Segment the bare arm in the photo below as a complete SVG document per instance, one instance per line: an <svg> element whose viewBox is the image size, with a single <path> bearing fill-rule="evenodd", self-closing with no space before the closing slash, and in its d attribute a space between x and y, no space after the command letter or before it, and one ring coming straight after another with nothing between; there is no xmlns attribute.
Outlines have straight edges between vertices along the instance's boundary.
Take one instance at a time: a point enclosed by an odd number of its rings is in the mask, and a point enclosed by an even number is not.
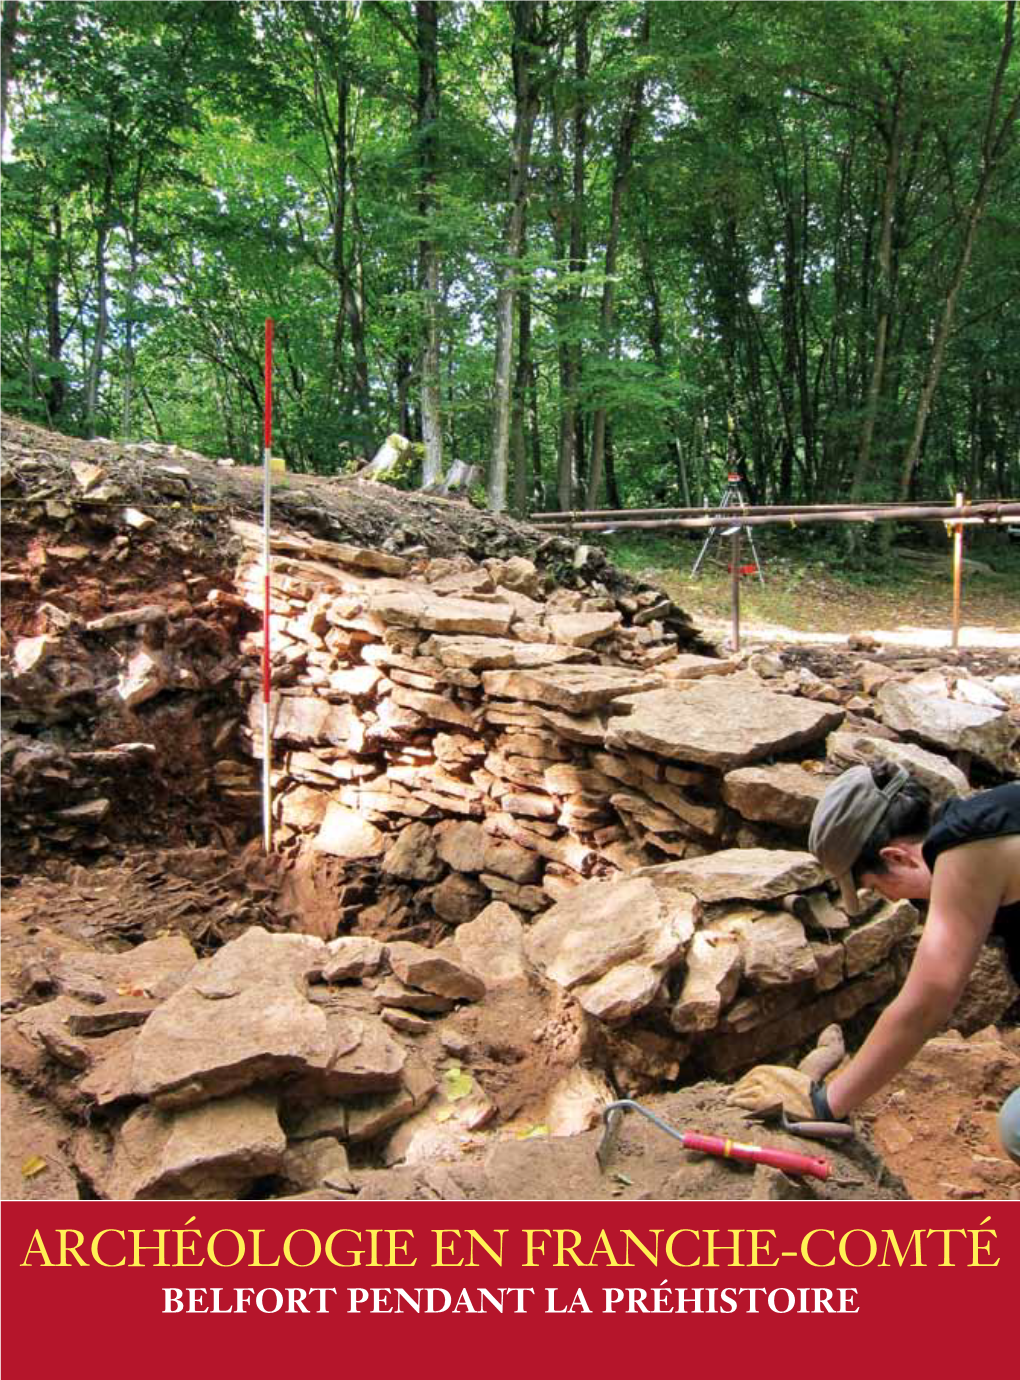
<svg viewBox="0 0 1020 1380"><path fill-rule="evenodd" d="M956 1005L992 925L1005 890L1004 868L996 851L997 840L981 840L952 850L939 857L934 872L928 917L909 974L899 994L885 1010L847 1070L828 1084L829 1104L834 1115L842 1118L883 1086L914 1057L926 1041L946 1023Z"/></svg>

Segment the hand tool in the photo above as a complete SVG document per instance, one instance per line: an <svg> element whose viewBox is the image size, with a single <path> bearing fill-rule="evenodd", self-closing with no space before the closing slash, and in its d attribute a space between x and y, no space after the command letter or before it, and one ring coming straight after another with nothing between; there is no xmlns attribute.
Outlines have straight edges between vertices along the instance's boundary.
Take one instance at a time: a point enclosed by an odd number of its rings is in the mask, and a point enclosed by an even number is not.
<svg viewBox="0 0 1020 1380"><path fill-rule="evenodd" d="M608 1104L603 1111L604 1132L596 1154L600 1169L604 1171L614 1148L623 1114L630 1110L638 1112L679 1143L685 1149L716 1156L769 1165L792 1175L809 1175L825 1181L832 1169L826 1160L776 1148L753 1145L718 1136L705 1135L695 1132L680 1132L637 1102L629 1099L622 1099Z"/></svg>

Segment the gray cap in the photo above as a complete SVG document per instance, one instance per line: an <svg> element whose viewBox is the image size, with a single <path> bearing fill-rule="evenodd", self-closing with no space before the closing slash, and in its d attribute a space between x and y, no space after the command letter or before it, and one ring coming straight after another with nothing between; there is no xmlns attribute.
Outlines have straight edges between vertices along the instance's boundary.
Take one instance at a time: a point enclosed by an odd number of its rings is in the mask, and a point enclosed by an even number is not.
<svg viewBox="0 0 1020 1380"><path fill-rule="evenodd" d="M904 768L899 768L885 787L876 785L870 767L862 765L848 769L828 787L815 809L809 835L809 848L826 870L838 883L844 908L849 915L857 915L859 906L852 870L865 844L885 816L892 802L910 778Z"/></svg>

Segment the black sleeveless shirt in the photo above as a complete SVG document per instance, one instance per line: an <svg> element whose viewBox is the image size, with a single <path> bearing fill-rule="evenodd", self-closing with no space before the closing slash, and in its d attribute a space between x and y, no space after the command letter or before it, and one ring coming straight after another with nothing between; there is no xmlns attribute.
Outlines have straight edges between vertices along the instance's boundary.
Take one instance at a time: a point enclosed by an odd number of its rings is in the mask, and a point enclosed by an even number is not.
<svg viewBox="0 0 1020 1380"><path fill-rule="evenodd" d="M978 793L968 798L951 800L944 807L923 841L922 852L926 865L933 871L937 858L943 853L959 845L978 840L1020 834L1020 782L1011 783ZM999 908L991 932L1003 940L1008 963L1014 978L1020 981L1020 901Z"/></svg>

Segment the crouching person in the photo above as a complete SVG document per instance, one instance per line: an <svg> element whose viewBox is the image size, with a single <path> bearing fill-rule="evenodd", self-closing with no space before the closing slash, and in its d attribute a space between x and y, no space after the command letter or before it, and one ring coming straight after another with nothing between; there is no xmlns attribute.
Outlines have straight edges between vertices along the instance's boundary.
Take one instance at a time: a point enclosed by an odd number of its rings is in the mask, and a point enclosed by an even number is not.
<svg viewBox="0 0 1020 1380"><path fill-rule="evenodd" d="M1001 936L1013 976L1020 982L1020 783L1008 784L951 801L935 812L928 789L903 769L887 763L848 769L828 787L814 813L808 846L838 885L846 912L858 913L858 888L878 891L886 900L925 900L929 907L918 946L903 988L881 1015L854 1059L827 1083L805 1081L798 1107L787 1106L787 1111L822 1121L840 1121L891 1080L949 1020L988 936ZM1020 1088L1007 1099L1000 1112L999 1133L1004 1151L1020 1165Z"/></svg>

